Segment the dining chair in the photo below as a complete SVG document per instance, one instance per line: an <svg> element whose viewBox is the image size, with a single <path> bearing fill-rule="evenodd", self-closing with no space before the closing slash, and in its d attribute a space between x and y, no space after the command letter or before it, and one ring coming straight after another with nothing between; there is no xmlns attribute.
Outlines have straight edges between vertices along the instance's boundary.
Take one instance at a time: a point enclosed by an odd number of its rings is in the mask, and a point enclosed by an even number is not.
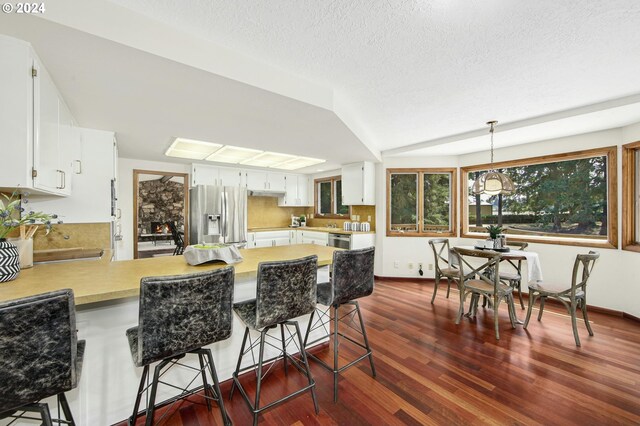
<svg viewBox="0 0 640 426"><path fill-rule="evenodd" d="M510 286L517 290L520 303L521 309L525 309L523 300L521 287L522 277L522 264L523 260L522 258L515 260L516 259L503 258L503 262L506 262L513 267L514 270L508 271L503 269L500 273L500 279L509 283ZM507 242L507 246L512 247L518 250L525 250L528 246L528 242Z"/></svg>
<svg viewBox="0 0 640 426"><path fill-rule="evenodd" d="M434 303L440 281L443 277L447 279L447 292L446 297L449 298L451 281L456 279L461 272L451 264L449 256L450 252L449 239L442 238L440 239L430 239L428 242L432 249L434 254L435 272L435 282L433 294L431 300L431 304Z"/></svg>
<svg viewBox="0 0 640 426"><path fill-rule="evenodd" d="M576 346L581 346L577 328L577 311L578 307L581 309L584 321L590 337L594 335L588 319L587 311L586 292L587 283L591 275L595 262L599 257L599 253L591 251L587 254L578 254L575 259L572 274L571 285L551 283L547 283L540 281L529 285L529 297L527 315L524 324L524 328L527 329L533 306L538 298L540 299L540 308L537 321L541 320L544 308L545 299L549 297L559 301L566 307L571 317L572 325Z"/></svg>
<svg viewBox="0 0 640 426"><path fill-rule="evenodd" d="M499 341L499 321L498 310L500 302L504 299L507 303L512 328L516 328L516 318L512 287L501 282L499 276L499 266L502 258L498 252L457 248L451 249L457 258L459 269L458 279L461 287L459 312L455 324L459 324L462 318L463 308L467 295L472 294L469 316L475 316L479 297L483 296L492 301L495 335ZM486 270L491 270L492 274L485 274Z"/></svg>
<svg viewBox="0 0 640 426"><path fill-rule="evenodd" d="M184 241L182 236L177 230L175 222L169 221L167 224L170 230L173 239L175 244L175 248L173 254L174 256L178 255L182 255L184 250Z"/></svg>

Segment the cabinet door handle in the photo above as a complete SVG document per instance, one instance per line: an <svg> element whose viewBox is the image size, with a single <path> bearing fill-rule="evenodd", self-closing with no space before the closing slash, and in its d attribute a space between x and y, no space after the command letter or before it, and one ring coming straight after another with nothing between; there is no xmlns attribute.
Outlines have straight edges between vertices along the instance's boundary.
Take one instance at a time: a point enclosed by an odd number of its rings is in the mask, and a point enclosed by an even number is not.
<svg viewBox="0 0 640 426"><path fill-rule="evenodd" d="M82 161L80 160L73 160L76 162L77 166L77 170L76 174L82 174Z"/></svg>
<svg viewBox="0 0 640 426"><path fill-rule="evenodd" d="M61 186L55 187L58 189L65 189L66 187L66 173L62 170L56 170L59 174L60 172L61 182Z"/></svg>

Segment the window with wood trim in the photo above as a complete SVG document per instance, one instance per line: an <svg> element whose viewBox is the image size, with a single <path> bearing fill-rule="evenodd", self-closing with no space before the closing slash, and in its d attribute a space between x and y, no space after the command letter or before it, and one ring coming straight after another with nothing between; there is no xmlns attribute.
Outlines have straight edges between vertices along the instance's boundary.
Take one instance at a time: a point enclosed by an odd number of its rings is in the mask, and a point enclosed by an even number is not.
<svg viewBox="0 0 640 426"><path fill-rule="evenodd" d="M341 175L332 177L317 179L314 182L315 197L314 201L315 207L315 213L318 217L327 218L339 218L344 219L350 217L350 209L348 205L343 205L341 201L342 185Z"/></svg>
<svg viewBox="0 0 640 426"><path fill-rule="evenodd" d="M505 228L509 237L533 242L604 247L617 247L617 147L608 147L511 161L493 164L496 169L512 178L516 187L515 193L508 196L473 195L471 190L474 180L489 169L487 164L461 168L462 224L462 237L483 238L487 236L486 226L496 224Z"/></svg>
<svg viewBox="0 0 640 426"><path fill-rule="evenodd" d="M455 236L457 187L456 180L457 172L454 167L444 169L387 169L387 236Z"/></svg>
<svg viewBox="0 0 640 426"><path fill-rule="evenodd" d="M622 146L622 182L623 186L622 197L622 249L640 252L640 141L632 143Z"/></svg>

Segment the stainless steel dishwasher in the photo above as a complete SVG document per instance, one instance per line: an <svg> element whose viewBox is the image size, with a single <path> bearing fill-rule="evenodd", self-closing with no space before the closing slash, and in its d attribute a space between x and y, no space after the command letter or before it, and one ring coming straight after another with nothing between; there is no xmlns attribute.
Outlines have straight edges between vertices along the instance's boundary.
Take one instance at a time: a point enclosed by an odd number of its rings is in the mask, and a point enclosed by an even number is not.
<svg viewBox="0 0 640 426"><path fill-rule="evenodd" d="M340 248L345 249L350 249L350 237L349 235L333 233L329 233L328 238L328 246Z"/></svg>

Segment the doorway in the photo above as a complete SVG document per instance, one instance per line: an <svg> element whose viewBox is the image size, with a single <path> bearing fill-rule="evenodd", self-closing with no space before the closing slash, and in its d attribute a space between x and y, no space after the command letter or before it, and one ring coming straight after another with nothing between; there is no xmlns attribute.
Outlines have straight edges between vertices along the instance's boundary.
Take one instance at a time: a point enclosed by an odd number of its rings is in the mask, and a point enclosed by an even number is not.
<svg viewBox="0 0 640 426"><path fill-rule="evenodd" d="M165 256L170 256L181 252L179 248L180 244L185 248L188 243L189 230L188 225L188 174L171 172L140 170L133 170L133 234L135 238L133 246L134 259Z"/></svg>

